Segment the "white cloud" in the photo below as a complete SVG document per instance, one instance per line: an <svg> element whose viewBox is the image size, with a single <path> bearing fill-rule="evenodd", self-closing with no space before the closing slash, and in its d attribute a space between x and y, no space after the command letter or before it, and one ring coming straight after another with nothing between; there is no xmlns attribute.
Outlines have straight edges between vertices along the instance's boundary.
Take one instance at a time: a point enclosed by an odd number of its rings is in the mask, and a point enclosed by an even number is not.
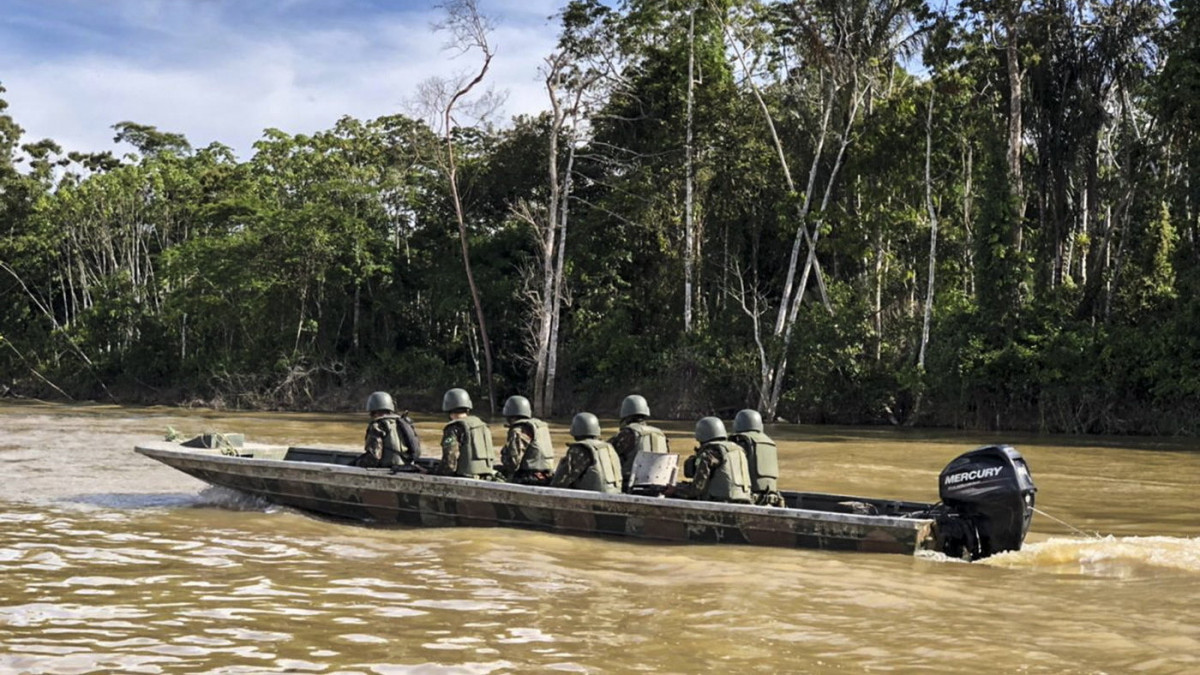
<svg viewBox="0 0 1200 675"><path fill-rule="evenodd" d="M308 133L329 128L343 114L365 119L406 111L419 82L431 76L447 77L478 66L478 58L469 54L456 59L442 49L445 38L431 30L429 12L363 18L362 24L280 28L263 35L212 12L169 15L168 5L151 2L155 23L143 13L138 31L153 23L158 37L108 53L48 49L36 55L0 51L0 75L13 118L26 130L25 141L51 138L70 151L129 150L113 146L111 125L125 120L154 125L163 130L183 133L196 148L217 140L232 147L242 160L249 157L264 128L275 127L290 133ZM556 26L544 19L556 10L548 0L522 4L524 15L504 14L492 36L498 49L487 83L509 94L503 110L506 116L539 111L547 107L538 68L555 43Z"/></svg>

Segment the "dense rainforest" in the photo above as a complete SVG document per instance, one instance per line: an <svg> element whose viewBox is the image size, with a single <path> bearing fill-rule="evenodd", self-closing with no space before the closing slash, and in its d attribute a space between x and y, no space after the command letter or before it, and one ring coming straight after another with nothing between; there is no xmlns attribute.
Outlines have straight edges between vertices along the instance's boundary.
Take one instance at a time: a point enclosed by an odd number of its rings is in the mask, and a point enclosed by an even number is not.
<svg viewBox="0 0 1200 675"><path fill-rule="evenodd" d="M387 389L409 407L435 409L445 387L466 386L484 414L507 394L526 393L543 416L589 409L610 416L625 393L643 392L660 418L751 407L786 420L1105 433L1200 433L1200 184L1191 184L1200 163L1200 0L967 0L938 7L923 0L628 0L618 5L572 0L553 21L559 40L543 66L546 113L498 121L487 85L492 58L503 59L474 0L452 0L443 26L472 70L461 78L412 83L420 113L338 121L331 129L294 135L267 128L246 160L219 143L200 148L149 121L116 123L113 152L84 153L22 136L19 111L0 101L0 392L12 396L281 408L354 406L372 389Z"/></svg>

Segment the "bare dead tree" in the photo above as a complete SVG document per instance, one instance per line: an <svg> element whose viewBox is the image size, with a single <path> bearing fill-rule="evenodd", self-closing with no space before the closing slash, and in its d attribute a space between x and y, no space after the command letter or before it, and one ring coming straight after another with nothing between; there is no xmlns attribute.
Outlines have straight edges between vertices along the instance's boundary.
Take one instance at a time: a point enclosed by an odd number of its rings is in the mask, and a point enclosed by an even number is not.
<svg viewBox="0 0 1200 675"><path fill-rule="evenodd" d="M495 109L499 101L490 91L473 100L466 99L485 78L495 54L495 50L489 39L492 27L488 19L480 13L476 0L449 0L441 5L446 19L434 25L434 29L448 33L450 37L445 47L461 55L474 52L479 54L481 61L477 69L452 79L430 78L419 86L420 103L429 111L435 113L444 143L444 164L457 224L465 273L472 299L485 363L489 409L491 413L495 414L494 368L485 315L472 268L464 209L458 179L458 167L454 138L457 125L456 112L468 112L482 119Z"/></svg>
<svg viewBox="0 0 1200 675"><path fill-rule="evenodd" d="M512 210L517 217L531 226L538 244L540 261L537 291L525 294L531 310L533 383L534 387L532 405L537 415L549 415L553 409L556 372L559 321L565 297L564 284L565 248L575 154L575 144L584 94L599 75L596 70L581 70L570 53L560 50L546 59L545 84L550 104L551 126L547 141L548 164L547 175L548 195L545 204L535 207L527 202L519 202ZM567 158L565 170L560 169L561 146L565 141L567 145Z"/></svg>

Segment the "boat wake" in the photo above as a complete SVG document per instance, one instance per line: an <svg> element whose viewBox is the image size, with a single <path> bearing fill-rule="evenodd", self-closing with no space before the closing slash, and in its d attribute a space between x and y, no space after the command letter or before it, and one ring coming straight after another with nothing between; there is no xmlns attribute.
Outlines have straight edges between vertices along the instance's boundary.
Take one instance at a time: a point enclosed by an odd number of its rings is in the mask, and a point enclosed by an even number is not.
<svg viewBox="0 0 1200 675"><path fill-rule="evenodd" d="M1027 544L1019 551L1005 552L980 561L983 564L1011 568L1032 568L1055 573L1124 578L1142 577L1166 571L1200 574L1200 537L1190 538L1160 536L1140 537L1119 537L1111 536L1080 538L1052 538L1043 542Z"/></svg>
<svg viewBox="0 0 1200 675"><path fill-rule="evenodd" d="M263 499L232 489L215 486L211 486L204 489L196 495L196 501L191 505L197 507L215 507L235 511L252 511L273 512L281 508Z"/></svg>

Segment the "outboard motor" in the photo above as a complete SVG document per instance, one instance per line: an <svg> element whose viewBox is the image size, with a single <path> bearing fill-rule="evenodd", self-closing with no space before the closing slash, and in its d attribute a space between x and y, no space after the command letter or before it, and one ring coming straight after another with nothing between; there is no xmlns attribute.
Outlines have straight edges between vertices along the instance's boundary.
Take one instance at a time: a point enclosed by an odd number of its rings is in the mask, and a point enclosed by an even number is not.
<svg viewBox="0 0 1200 675"><path fill-rule="evenodd" d="M1020 549L1032 519L1036 489L1027 465L1021 454L1009 445L983 447L966 453L951 461L939 475L939 494L944 510L937 520L942 552L953 557L980 559L1003 551Z"/></svg>

